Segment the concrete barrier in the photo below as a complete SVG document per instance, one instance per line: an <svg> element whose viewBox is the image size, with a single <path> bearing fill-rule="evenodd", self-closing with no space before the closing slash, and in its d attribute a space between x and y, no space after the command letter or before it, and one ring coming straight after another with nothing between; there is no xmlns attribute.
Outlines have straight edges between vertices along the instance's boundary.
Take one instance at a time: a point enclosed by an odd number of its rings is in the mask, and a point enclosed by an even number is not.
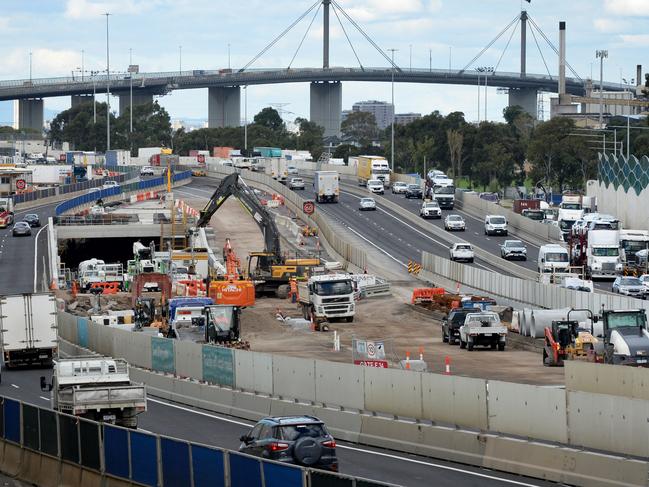
<svg viewBox="0 0 649 487"><path fill-rule="evenodd" d="M175 349L176 359L176 375L183 377L203 378L202 355L202 345L188 341L177 341Z"/></svg>
<svg viewBox="0 0 649 487"><path fill-rule="evenodd" d="M364 387L364 367L355 367L351 368L348 364L343 364L317 360L315 363L315 400L320 403L327 404L334 398L336 406L361 410L365 408Z"/></svg>
<svg viewBox="0 0 649 487"><path fill-rule="evenodd" d="M272 355L262 353L239 350L235 350L235 357L236 387L241 389L259 393L273 394L273 374Z"/></svg>
<svg viewBox="0 0 649 487"><path fill-rule="evenodd" d="M434 374L422 374L421 378L422 384L423 418L436 422L457 425L484 430L488 429L487 380L463 377L449 376Z"/></svg>
<svg viewBox="0 0 649 487"><path fill-rule="evenodd" d="M422 396L421 379L422 373L405 371L398 369L383 369L367 367L364 376L365 405L364 409L370 411L378 411L409 418L422 418Z"/></svg>
<svg viewBox="0 0 649 487"><path fill-rule="evenodd" d="M316 401L315 374L315 364L313 360L275 355L273 357L273 394L282 398L289 398L299 400Z"/></svg>
<svg viewBox="0 0 649 487"><path fill-rule="evenodd" d="M587 392L620 396L631 398L649 400L649 369L632 367L622 367L614 365L592 363L576 361L570 361L565 363L565 378L566 390Z"/></svg>

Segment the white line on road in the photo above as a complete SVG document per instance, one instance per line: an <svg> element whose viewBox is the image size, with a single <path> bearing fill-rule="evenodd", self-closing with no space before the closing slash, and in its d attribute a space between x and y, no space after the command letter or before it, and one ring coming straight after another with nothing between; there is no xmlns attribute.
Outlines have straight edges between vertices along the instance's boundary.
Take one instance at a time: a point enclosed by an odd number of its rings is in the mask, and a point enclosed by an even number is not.
<svg viewBox="0 0 649 487"><path fill-rule="evenodd" d="M21 388L19 386L15 384L11 384L11 386L17 389Z"/></svg>
<svg viewBox="0 0 649 487"><path fill-rule="evenodd" d="M38 239L40 235L41 232L46 228L47 228L48 224L46 224L37 232L34 243L34 290L35 294L37 291L37 274L38 276L37 267L37 258L38 254L37 250L38 244ZM46 271L44 268L44 272Z"/></svg>
<svg viewBox="0 0 649 487"><path fill-rule="evenodd" d="M538 487L537 485L498 477L456 467L418 460L397 455L380 452L349 446L337 444L337 448L388 458L431 467L460 473L523 487ZM249 427L253 426L253 423L246 423L241 421L235 420L193 409L151 398L150 394L147 399L152 402L187 412L242 426Z"/></svg>
<svg viewBox="0 0 649 487"><path fill-rule="evenodd" d="M42 400L47 401L49 402L50 400L50 398L42 396L39 396Z"/></svg>

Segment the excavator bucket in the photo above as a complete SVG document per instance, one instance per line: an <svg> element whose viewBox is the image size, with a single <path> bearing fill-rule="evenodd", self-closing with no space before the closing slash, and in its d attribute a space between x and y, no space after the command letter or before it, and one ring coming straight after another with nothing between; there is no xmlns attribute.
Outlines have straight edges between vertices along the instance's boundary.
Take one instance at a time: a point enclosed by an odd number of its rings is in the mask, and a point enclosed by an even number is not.
<svg viewBox="0 0 649 487"><path fill-rule="evenodd" d="M217 280L211 282L209 287L208 296L214 300L215 304L224 305L230 305L237 306L241 308L255 305L255 287L252 281L246 280Z"/></svg>

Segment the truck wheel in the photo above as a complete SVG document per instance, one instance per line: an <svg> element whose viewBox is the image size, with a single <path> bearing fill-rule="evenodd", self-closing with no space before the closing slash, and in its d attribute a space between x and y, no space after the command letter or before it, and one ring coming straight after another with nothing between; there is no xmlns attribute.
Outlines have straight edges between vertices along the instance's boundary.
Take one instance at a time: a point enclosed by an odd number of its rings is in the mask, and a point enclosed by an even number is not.
<svg viewBox="0 0 649 487"><path fill-rule="evenodd" d="M465 349L467 345L468 344L460 339L460 347L461 349Z"/></svg>
<svg viewBox="0 0 649 487"><path fill-rule="evenodd" d="M290 287L288 284L284 284L279 286L276 290L276 294L277 298L282 299L287 299L288 295L290 291Z"/></svg>
<svg viewBox="0 0 649 487"><path fill-rule="evenodd" d="M449 342L449 338L447 334L443 332L443 334L442 339L443 343L447 343Z"/></svg>
<svg viewBox="0 0 649 487"><path fill-rule="evenodd" d="M473 351L474 349L474 345L473 341L470 341L467 343L467 347L468 351Z"/></svg>
<svg viewBox="0 0 649 487"><path fill-rule="evenodd" d="M505 345L507 344L503 343L498 343L498 350L500 351L504 351L505 349Z"/></svg>
<svg viewBox="0 0 649 487"><path fill-rule="evenodd" d="M494 350L497 348L497 343L491 343L491 349Z"/></svg>

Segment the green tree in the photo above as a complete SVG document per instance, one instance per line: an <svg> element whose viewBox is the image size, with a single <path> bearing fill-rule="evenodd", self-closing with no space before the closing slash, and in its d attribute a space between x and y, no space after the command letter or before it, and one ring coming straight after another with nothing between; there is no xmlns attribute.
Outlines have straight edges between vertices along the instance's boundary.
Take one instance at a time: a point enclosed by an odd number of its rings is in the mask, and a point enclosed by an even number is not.
<svg viewBox="0 0 649 487"><path fill-rule="evenodd" d="M461 131L459 130L448 129L446 133L447 135L447 141L450 153L451 167L451 173L454 177L458 177L462 174L461 170L462 154L464 137Z"/></svg>
<svg viewBox="0 0 649 487"><path fill-rule="evenodd" d="M115 127L116 135L114 145L116 147L131 149L135 154L137 148L144 147L166 146L167 147L171 146L171 139L172 133L169 115L165 109L159 105L157 101L140 105L133 106L133 132L130 131L130 107L120 116L117 118Z"/></svg>
<svg viewBox="0 0 649 487"><path fill-rule="evenodd" d="M267 128L275 132L282 132L286 130L285 124L277 110L271 107L266 107L254 116L254 124L262 126Z"/></svg>
<svg viewBox="0 0 649 487"><path fill-rule="evenodd" d="M71 147L77 150L92 151L106 151L106 103L98 103L96 108L97 118L96 123L93 122L93 105L90 101L73 107L58 114L50 123L50 137L53 142L59 143L66 142L70 143ZM116 134L116 117L111 112L111 140L115 140Z"/></svg>
<svg viewBox="0 0 649 487"><path fill-rule="evenodd" d="M633 154L639 158L643 156L649 156L649 136L646 132L636 138L633 145Z"/></svg>
<svg viewBox="0 0 649 487"><path fill-rule="evenodd" d="M362 111L351 112L341 124L341 131L343 135L362 146L367 146L378 137L378 128L374 114Z"/></svg>
<svg viewBox="0 0 649 487"><path fill-rule="evenodd" d="M298 150L310 150L313 160L318 160L318 159L323 151L323 144L324 128L306 119L299 117L295 119L295 124L298 125L298 132L296 138L296 145Z"/></svg>

